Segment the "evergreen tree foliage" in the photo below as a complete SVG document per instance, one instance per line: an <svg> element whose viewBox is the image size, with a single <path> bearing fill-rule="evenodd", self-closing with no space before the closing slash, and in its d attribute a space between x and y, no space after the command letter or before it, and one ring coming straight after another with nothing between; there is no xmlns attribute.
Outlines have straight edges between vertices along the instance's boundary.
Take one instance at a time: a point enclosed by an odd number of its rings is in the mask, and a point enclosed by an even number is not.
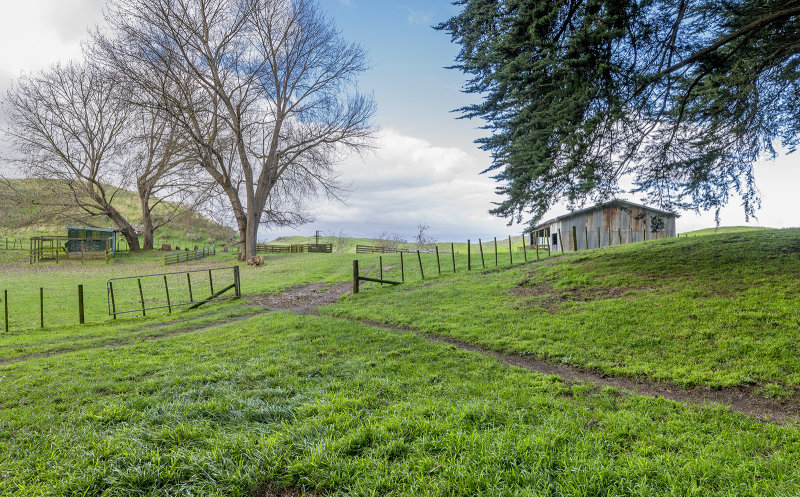
<svg viewBox="0 0 800 497"><path fill-rule="evenodd" d="M532 224L558 201L567 200L571 205L612 197L630 182L632 191L667 209L718 209L727 203L732 190L742 196L745 213L752 216L760 202L753 178L753 164L761 157L774 156L777 142L793 152L800 135L800 56L800 0L458 0L461 12L438 26L461 47L454 66L469 76L464 91L481 95L481 102L459 109L463 118L484 118L488 135L477 142L492 154L493 162L486 172L493 172L503 199L491 212L519 223L528 215Z"/></svg>

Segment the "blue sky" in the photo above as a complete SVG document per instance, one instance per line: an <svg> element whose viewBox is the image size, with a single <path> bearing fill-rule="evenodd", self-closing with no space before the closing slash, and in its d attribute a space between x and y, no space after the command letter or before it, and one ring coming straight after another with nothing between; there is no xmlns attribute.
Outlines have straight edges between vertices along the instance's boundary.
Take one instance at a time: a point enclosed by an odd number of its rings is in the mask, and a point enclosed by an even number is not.
<svg viewBox="0 0 800 497"><path fill-rule="evenodd" d="M458 47L450 43L448 35L430 28L458 11L449 1L331 0L319 0L346 38L365 47L372 67L361 79L361 88L374 94L377 105L376 123L380 126L379 147L373 154L351 158L341 165L342 180L352 186L346 204L322 201L316 211L316 221L298 229L262 230L261 237L267 239L286 234L311 234L318 228L328 235L342 231L354 236L373 236L383 232L396 232L411 239L419 223L430 224L432 233L441 240L477 239L519 233L520 226L507 227L505 222L486 213L498 199L494 194L495 182L479 173L489 165L489 157L472 142L483 134L480 121L458 120L452 110L474 101L478 97L461 93L463 74L443 67L452 64ZM0 14L0 91L4 93L9 81L23 71L33 71L54 62L79 56L86 28L100 21L104 0L33 0L26 2L2 2ZM755 173L764 201L754 224L777 227L798 226L796 190L800 177L796 156L782 156L777 161L760 164ZM713 212L699 213L687 212L678 221L679 232L715 225ZM722 225L744 225L744 216L736 198L721 216ZM567 211L563 205L549 214L558 215Z"/></svg>

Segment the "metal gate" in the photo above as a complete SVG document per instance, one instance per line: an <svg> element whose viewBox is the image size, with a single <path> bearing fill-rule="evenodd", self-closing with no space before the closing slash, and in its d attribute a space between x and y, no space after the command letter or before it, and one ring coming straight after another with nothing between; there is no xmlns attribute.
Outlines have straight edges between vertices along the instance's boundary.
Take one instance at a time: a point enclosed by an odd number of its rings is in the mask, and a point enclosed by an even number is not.
<svg viewBox="0 0 800 497"><path fill-rule="evenodd" d="M117 314L139 313L145 316L148 310L165 309L171 312L174 307L187 306L191 309L212 301L223 301L241 296L239 266L225 267L114 278L107 280L107 297L108 313L116 318Z"/></svg>

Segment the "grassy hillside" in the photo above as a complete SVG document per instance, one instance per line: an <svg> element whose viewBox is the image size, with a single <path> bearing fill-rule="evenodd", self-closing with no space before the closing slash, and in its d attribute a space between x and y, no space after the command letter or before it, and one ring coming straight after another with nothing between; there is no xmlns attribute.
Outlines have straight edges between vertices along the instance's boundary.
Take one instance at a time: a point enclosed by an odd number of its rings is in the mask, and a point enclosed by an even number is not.
<svg viewBox="0 0 800 497"><path fill-rule="evenodd" d="M691 231L686 233L682 233L681 236L687 235L688 236L699 236L717 234L737 233L759 231L771 230L775 228L751 226L722 226L718 227L708 228Z"/></svg>
<svg viewBox="0 0 800 497"><path fill-rule="evenodd" d="M412 326L428 333L451 337L499 350L513 352L619 375L674 382L681 386L704 385L711 387L759 384L764 395L793 396L800 385L800 229L747 232L652 241L564 255L548 261L489 274L461 272L426 284L377 289L349 298L327 311L334 315Z"/></svg>
<svg viewBox="0 0 800 497"><path fill-rule="evenodd" d="M416 254L405 259L406 285L389 288L374 283L311 316L270 309L242 300L208 305L196 311L157 312L111 321L104 313L107 278L164 271L159 253L122 255L109 264L47 264L36 267L0 263L0 288L10 288L12 332L0 335L0 495L229 495L233 496L322 495L783 496L800 495L800 427L763 422L717 405L687 404L535 373L428 337L439 336L619 375L660 379L676 390L689 385L759 387L759 395L791 397L800 382L797 336L800 332L800 230L776 230L763 233L737 233L645 242L559 256L522 265L515 250L513 267L506 251L481 268L476 251L468 273L465 253L441 260L441 278L434 254L421 254L426 279L422 281ZM245 296L272 294L314 282L316 288L349 281L354 254L266 254L263 268L241 267ZM172 270L230 266L236 254L220 253L212 258L167 268ZM75 325L75 286L85 284L89 325ZM46 329L38 330L38 287L47 285ZM399 277L399 253L383 256L385 276ZM362 269L377 274L378 255L357 255ZM146 288L146 298L163 298L160 288ZM376 320L401 326L375 327Z"/></svg>
<svg viewBox="0 0 800 497"><path fill-rule="evenodd" d="M374 238L363 238L328 236L321 236L319 242L332 244L335 252L346 253L355 253L357 245L375 246L391 242ZM438 241L432 245L438 246L441 252L450 252L452 242L453 249L459 254L467 254L467 240L461 241ZM315 236L288 236L277 238L267 243L274 244L302 244L315 243ZM508 235L498 237L498 251L508 252ZM512 250L518 252L522 248L522 236L511 236ZM494 238L481 240L485 253L494 252ZM417 243L410 242L398 242L395 247L411 250L418 249ZM478 237L470 239L471 250L478 255L480 250Z"/></svg>
<svg viewBox="0 0 800 497"><path fill-rule="evenodd" d="M14 179L8 183L0 182L0 239L11 238L27 238L34 235L65 234L64 224L86 225L102 227L114 227L108 218L89 216L78 208L68 209L48 207L46 199L50 197L63 197L67 195L62 184L55 180L33 179ZM222 226L194 211L183 209L180 214L168 225L157 230L155 236L156 249L162 242L181 245L206 245L228 241L235 236L235 231L228 227ZM138 196L132 191L120 190L114 196L112 205L121 212L124 217L134 224L142 224ZM166 210L156 208L156 216ZM169 204L169 209L176 204Z"/></svg>

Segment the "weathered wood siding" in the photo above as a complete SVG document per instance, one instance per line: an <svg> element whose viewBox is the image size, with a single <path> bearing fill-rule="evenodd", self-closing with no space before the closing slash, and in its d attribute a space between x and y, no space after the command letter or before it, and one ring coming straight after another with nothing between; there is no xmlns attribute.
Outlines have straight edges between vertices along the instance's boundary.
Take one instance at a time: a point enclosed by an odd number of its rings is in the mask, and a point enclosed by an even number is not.
<svg viewBox="0 0 800 497"><path fill-rule="evenodd" d="M559 219L550 224L550 233L560 234L557 243L552 246L555 251L572 251L577 244L577 250L584 250L647 240L676 237L675 216L651 209L620 204L602 206ZM653 218L659 218L663 223L663 228L653 232ZM575 239L573 244L573 226Z"/></svg>

